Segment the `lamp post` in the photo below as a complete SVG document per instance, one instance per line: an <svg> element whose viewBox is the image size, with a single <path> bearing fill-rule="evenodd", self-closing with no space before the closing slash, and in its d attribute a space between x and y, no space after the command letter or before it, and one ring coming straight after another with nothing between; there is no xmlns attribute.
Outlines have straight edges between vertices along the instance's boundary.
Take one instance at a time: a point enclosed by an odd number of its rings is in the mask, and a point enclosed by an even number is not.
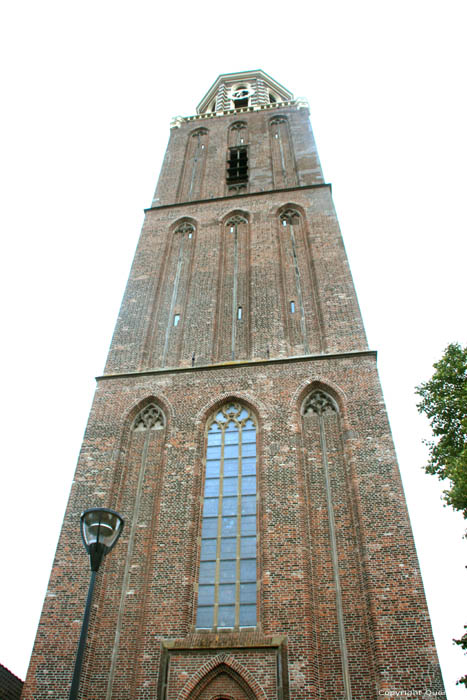
<svg viewBox="0 0 467 700"><path fill-rule="evenodd" d="M76 700L78 696L80 677L86 641L94 587L97 572L104 556L113 548L122 532L124 520L117 512L107 508L96 508L86 510L82 513L80 519L81 534L86 549L90 557L91 574L85 610L69 696L69 700Z"/></svg>

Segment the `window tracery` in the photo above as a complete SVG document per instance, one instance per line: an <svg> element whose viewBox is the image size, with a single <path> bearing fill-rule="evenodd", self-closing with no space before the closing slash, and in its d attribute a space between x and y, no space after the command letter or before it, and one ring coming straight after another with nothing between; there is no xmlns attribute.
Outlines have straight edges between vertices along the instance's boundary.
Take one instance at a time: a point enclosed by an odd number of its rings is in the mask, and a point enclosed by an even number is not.
<svg viewBox="0 0 467 700"><path fill-rule="evenodd" d="M337 404L327 393L317 390L311 394L306 400L303 406L303 415L314 413L321 416L327 411L338 412Z"/></svg>
<svg viewBox="0 0 467 700"><path fill-rule="evenodd" d="M293 209L287 209L281 213L280 218L282 225L293 224L297 223L300 216L299 212Z"/></svg>
<svg viewBox="0 0 467 700"><path fill-rule="evenodd" d="M133 431L158 430L165 428L165 418L161 409L156 404L152 403L147 406L138 414L133 423Z"/></svg>
<svg viewBox="0 0 467 700"><path fill-rule="evenodd" d="M243 216L238 214L229 218L226 223L226 226L231 228L242 223L248 224L248 220Z"/></svg>
<svg viewBox="0 0 467 700"><path fill-rule="evenodd" d="M256 626L256 423L253 415L248 408L238 402L230 402L223 405L212 418L207 433L206 463L198 595L197 628L229 628Z"/></svg>
<svg viewBox="0 0 467 700"><path fill-rule="evenodd" d="M194 234L195 228L190 222L184 221L176 228L174 233L187 234L191 238L190 234Z"/></svg>

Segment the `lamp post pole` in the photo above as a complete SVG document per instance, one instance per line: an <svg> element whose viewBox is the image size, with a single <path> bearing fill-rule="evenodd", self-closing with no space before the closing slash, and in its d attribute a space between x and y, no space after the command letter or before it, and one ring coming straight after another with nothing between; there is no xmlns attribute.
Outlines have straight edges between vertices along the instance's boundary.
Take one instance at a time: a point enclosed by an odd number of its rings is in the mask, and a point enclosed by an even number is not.
<svg viewBox="0 0 467 700"><path fill-rule="evenodd" d="M84 614L69 695L69 700L77 700L79 689L81 672L85 649L95 582L100 565L104 557L115 545L122 531L124 522L123 518L117 512L104 508L85 510L81 515L81 532L84 544L90 557L91 575Z"/></svg>
<svg viewBox="0 0 467 700"><path fill-rule="evenodd" d="M73 675L69 696L69 700L76 700L78 696L80 677L86 642L94 587L97 571L92 571L88 591L86 605L81 630L78 648L77 651Z"/></svg>

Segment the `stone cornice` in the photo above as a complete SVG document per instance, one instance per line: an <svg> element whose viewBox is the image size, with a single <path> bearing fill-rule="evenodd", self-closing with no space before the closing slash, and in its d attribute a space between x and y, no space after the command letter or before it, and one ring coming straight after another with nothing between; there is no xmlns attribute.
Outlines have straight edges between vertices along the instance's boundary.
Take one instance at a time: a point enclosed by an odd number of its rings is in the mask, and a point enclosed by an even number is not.
<svg viewBox="0 0 467 700"><path fill-rule="evenodd" d="M277 358L231 361L213 364L177 367L171 367L122 373L116 373L101 375L96 377L96 381L100 381L121 378L128 378L190 372L218 370L227 368L232 369L239 367L297 363L301 362L318 361L356 357L362 357L367 356L377 358L377 352L373 350L363 350L340 353L335 353L310 355L292 356Z"/></svg>
<svg viewBox="0 0 467 700"><path fill-rule="evenodd" d="M309 112L309 105L305 97L292 100L266 104L255 105L250 107L246 107L235 109L223 110L216 112L207 112L186 117L180 116L173 117L170 124L170 128L179 128L182 123L211 119L233 115L267 110L269 111L279 109L296 107L298 109L307 109Z"/></svg>
<svg viewBox="0 0 467 700"><path fill-rule="evenodd" d="M269 195L273 194L321 188L328 188L332 190L332 185L329 183L319 183L312 185L305 185L279 189L268 190L256 192L250 192L242 194L228 195L220 197L215 197L207 199L195 200L174 203L154 206L144 209L144 212L169 208L180 207L190 205L195 205L211 203L226 200L237 200L250 197Z"/></svg>

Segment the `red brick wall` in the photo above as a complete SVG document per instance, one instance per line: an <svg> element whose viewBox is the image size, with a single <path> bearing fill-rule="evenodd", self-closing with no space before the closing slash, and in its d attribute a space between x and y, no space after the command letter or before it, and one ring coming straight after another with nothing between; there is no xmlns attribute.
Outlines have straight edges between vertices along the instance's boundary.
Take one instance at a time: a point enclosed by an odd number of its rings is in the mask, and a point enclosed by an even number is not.
<svg viewBox="0 0 467 700"><path fill-rule="evenodd" d="M120 509L127 519L125 532L100 573L95 602L96 621L92 625L85 697L105 697L113 647L116 655L112 697L122 700L157 692L161 639L183 639L192 633L195 615L202 486L205 420L218 403L233 396L250 404L257 414L259 425L259 477L258 628L264 635L286 635L291 697L304 700L319 691L326 698L341 692L339 647L336 637L336 607L330 560L328 528L316 428L302 427L309 417L300 418L301 401L317 382L338 398L341 412L328 437L343 603L352 684L362 698L375 697L376 689L438 689L437 663L416 556L372 353L302 360L164 372L102 380L98 386L52 576L24 697L30 700L46 699L51 688L64 689L69 681L89 577L77 527L79 511L96 503ZM167 417L165 448L152 447L140 488L141 500L135 525L131 561L127 558L142 451L128 435L136 409L153 396ZM129 585L121 596L126 566L129 572ZM163 440L163 431L155 431L154 440ZM120 630L118 649L115 645L116 630ZM53 673L44 673L53 660Z"/></svg>
<svg viewBox="0 0 467 700"><path fill-rule="evenodd" d="M105 372L124 372L161 367L166 332L170 337L164 366L190 366L194 352L197 365L230 360L231 322L222 323L222 311L224 307L223 280L226 226L229 215L239 211L248 218L248 235L240 252L249 269L248 286L248 313L238 325L249 324L248 335L244 335L244 347L239 349L238 356L245 359L266 358L269 349L270 358L304 354L304 344L299 325L293 332L290 327L289 298L295 283L293 268L289 284L283 275L292 264L281 240L291 234L280 224L280 214L285 209L295 208L301 215L301 225L296 225L297 247L300 256L302 293L305 307L306 340L310 353L362 350L367 347L363 325L329 189L321 187L290 192L241 196L219 201L152 210L148 212L120 313ZM197 227L192 239L185 240L178 283L179 325L175 328L168 315L178 266L180 246L173 232L178 222L188 219Z"/></svg>
<svg viewBox="0 0 467 700"><path fill-rule="evenodd" d="M126 519L124 534L98 574L83 675L82 698L89 700L190 700L215 697L299 700L343 698L348 677L355 699L368 700L385 691L434 693L442 687L415 550L373 353L368 351L361 317L328 185L324 184L305 109L277 109L289 118L283 129L284 169L271 149L273 110L240 114L249 123L250 187L246 195L225 197L225 165L228 130L236 115L184 123L173 131L158 188L159 206L148 211L123 301L104 376L99 381L76 472L22 700L67 697L89 578L86 555L80 540L78 522L81 510L98 504L120 510ZM250 406L258 421L258 624L255 630L195 632L206 420L225 401L234 399ZM327 392L337 409L328 415L302 414L303 401L316 389ZM151 403L159 406L165 418L155 431L132 432L135 416ZM244 306L243 326L236 329L235 361L231 362L234 268L238 275L238 303ZM233 245L225 224L234 213L247 220L238 229L238 264L232 267ZM199 171L190 170L196 156L187 138L206 121ZM288 303L300 280L303 315L291 317ZM190 192L190 172L200 178L193 185L206 201L173 203ZM299 213L292 232L281 224L281 214L290 208ZM289 181L293 174L299 186L270 192L274 183ZM194 225L193 235L176 233L183 220ZM181 315L179 325L173 326L173 313Z"/></svg>

